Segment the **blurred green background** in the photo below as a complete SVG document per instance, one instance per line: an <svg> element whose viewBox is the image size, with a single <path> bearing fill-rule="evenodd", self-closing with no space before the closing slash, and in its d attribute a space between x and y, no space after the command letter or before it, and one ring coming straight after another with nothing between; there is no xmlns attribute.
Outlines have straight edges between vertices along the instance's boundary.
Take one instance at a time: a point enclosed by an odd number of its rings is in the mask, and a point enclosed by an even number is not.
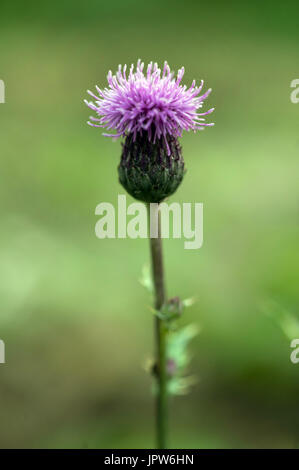
<svg viewBox="0 0 299 470"><path fill-rule="evenodd" d="M206 106L215 106L215 127L198 134L185 134L182 141L188 174L171 201L204 203L204 245L199 251L184 250L183 240L165 240L168 295L197 296L197 303L186 311L181 324L198 323L203 331L192 344L193 360L190 370L199 380L188 396L172 400L170 448L299 447L299 365L290 363L290 341L271 316L285 312L298 318L299 238L298 207L299 106L290 102L290 82L298 77L299 2L200 2L115 0L111 2L62 0L43 2L1 2L0 37L0 77L6 84L6 103L0 105L0 190L1 220L0 243L0 337L6 344L6 364L0 365L0 447L149 448L155 446L151 379L143 368L153 349L152 317L149 296L138 282L143 264L149 261L148 240L98 240L95 235L95 206L104 201L115 203L124 190L119 186L116 169L120 158L120 142L102 137L101 132L86 125L90 110L83 104L87 89L105 85L108 70L141 58L146 62L168 60L172 70L185 65L185 83L204 78L206 86L214 88Z"/></svg>

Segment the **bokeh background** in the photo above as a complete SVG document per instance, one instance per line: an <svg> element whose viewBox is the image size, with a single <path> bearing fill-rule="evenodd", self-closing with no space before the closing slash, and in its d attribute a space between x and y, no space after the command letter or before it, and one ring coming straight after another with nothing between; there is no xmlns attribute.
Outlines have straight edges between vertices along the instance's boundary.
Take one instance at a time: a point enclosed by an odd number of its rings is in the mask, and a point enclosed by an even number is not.
<svg viewBox="0 0 299 470"><path fill-rule="evenodd" d="M125 63L167 59L173 69L185 65L185 83L203 78L213 90L206 106L215 106L215 127L198 134L186 134L182 141L188 173L172 201L204 203L204 246L198 251L184 250L183 240L165 240L168 295L195 296L198 302L186 311L181 324L197 323L202 331L192 344L193 360L189 372L199 377L189 396L175 398L171 403L171 448L250 448L271 447L295 448L299 446L299 366L290 362L290 337L299 337L296 328L299 301L298 136L299 106L290 102L290 82L298 76L299 2L208 2L185 0L140 2L135 0L29 2L1 2L0 35L0 77L6 84L6 103L0 106L0 196L1 217L0 248L0 337L6 344L6 364L0 365L0 447L150 448L155 445L151 379L144 369L153 349L152 318L149 295L138 282L143 265L149 261L148 240L98 240L95 235L95 206L104 201L115 203L123 191L116 178L121 144L101 136L101 131L86 126L89 111L83 103L88 88L105 84L107 71Z"/></svg>

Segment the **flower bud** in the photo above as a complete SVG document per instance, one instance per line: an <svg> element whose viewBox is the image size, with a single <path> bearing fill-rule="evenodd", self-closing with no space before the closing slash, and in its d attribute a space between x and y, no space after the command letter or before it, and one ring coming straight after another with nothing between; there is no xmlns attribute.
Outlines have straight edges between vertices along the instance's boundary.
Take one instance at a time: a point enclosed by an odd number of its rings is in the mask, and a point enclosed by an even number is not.
<svg viewBox="0 0 299 470"><path fill-rule="evenodd" d="M184 162L181 151L181 147L176 137L169 135L165 138L156 139L155 143L149 140L146 132L142 134L138 133L134 141L133 134L129 134L125 139L122 152L121 159L118 169L119 181L129 194L136 199L149 203L159 203L169 196L174 193L182 181L184 174Z"/></svg>
<svg viewBox="0 0 299 470"><path fill-rule="evenodd" d="M167 305L167 310L169 314L176 316L181 316L183 311L183 304L181 300L178 296L177 296L168 300Z"/></svg>

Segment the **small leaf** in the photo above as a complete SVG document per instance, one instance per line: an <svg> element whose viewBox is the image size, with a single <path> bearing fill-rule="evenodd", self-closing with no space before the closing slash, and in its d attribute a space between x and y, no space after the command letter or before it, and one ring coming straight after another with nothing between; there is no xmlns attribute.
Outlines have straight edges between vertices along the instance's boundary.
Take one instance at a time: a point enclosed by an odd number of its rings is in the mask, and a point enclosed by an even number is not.
<svg viewBox="0 0 299 470"><path fill-rule="evenodd" d="M196 298L194 297L186 299L185 298L182 302L184 307L189 307L196 303Z"/></svg>
<svg viewBox="0 0 299 470"><path fill-rule="evenodd" d="M150 294L152 295L154 291L150 268L148 264L147 264L143 266L141 276L139 280L140 284L147 289Z"/></svg>
<svg viewBox="0 0 299 470"><path fill-rule="evenodd" d="M199 333L199 329L195 324L191 324L174 332L170 332L169 335L167 347L167 357L175 362L176 368L174 376L169 379L169 393L181 395L187 393L190 386L194 381L194 378L184 376L186 367L190 364L190 355L188 349L190 341Z"/></svg>
<svg viewBox="0 0 299 470"><path fill-rule="evenodd" d="M261 307L262 311L274 321L281 330L288 340L291 340L299 336L299 319L295 315L284 308L274 301L269 301L264 303Z"/></svg>
<svg viewBox="0 0 299 470"><path fill-rule="evenodd" d="M185 395L189 393L191 387L197 383L198 379L194 376L188 376L186 377L174 378L168 381L168 392L173 395Z"/></svg>

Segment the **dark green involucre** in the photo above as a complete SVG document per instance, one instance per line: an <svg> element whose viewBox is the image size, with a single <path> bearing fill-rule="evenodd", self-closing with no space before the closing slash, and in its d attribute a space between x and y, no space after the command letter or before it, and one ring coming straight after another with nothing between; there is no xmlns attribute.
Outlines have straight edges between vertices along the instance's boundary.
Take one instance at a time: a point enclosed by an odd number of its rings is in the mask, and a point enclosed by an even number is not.
<svg viewBox="0 0 299 470"><path fill-rule="evenodd" d="M181 151L181 147L177 138L168 135L167 140L170 151L170 155L168 155L167 148L164 138L158 140L154 143L149 141L146 133L143 135L137 134L135 142L132 135L128 135L125 139L120 163L118 168L119 180L122 185L130 195L139 200L149 203L159 203L175 192L182 181L184 174L184 162Z"/></svg>

